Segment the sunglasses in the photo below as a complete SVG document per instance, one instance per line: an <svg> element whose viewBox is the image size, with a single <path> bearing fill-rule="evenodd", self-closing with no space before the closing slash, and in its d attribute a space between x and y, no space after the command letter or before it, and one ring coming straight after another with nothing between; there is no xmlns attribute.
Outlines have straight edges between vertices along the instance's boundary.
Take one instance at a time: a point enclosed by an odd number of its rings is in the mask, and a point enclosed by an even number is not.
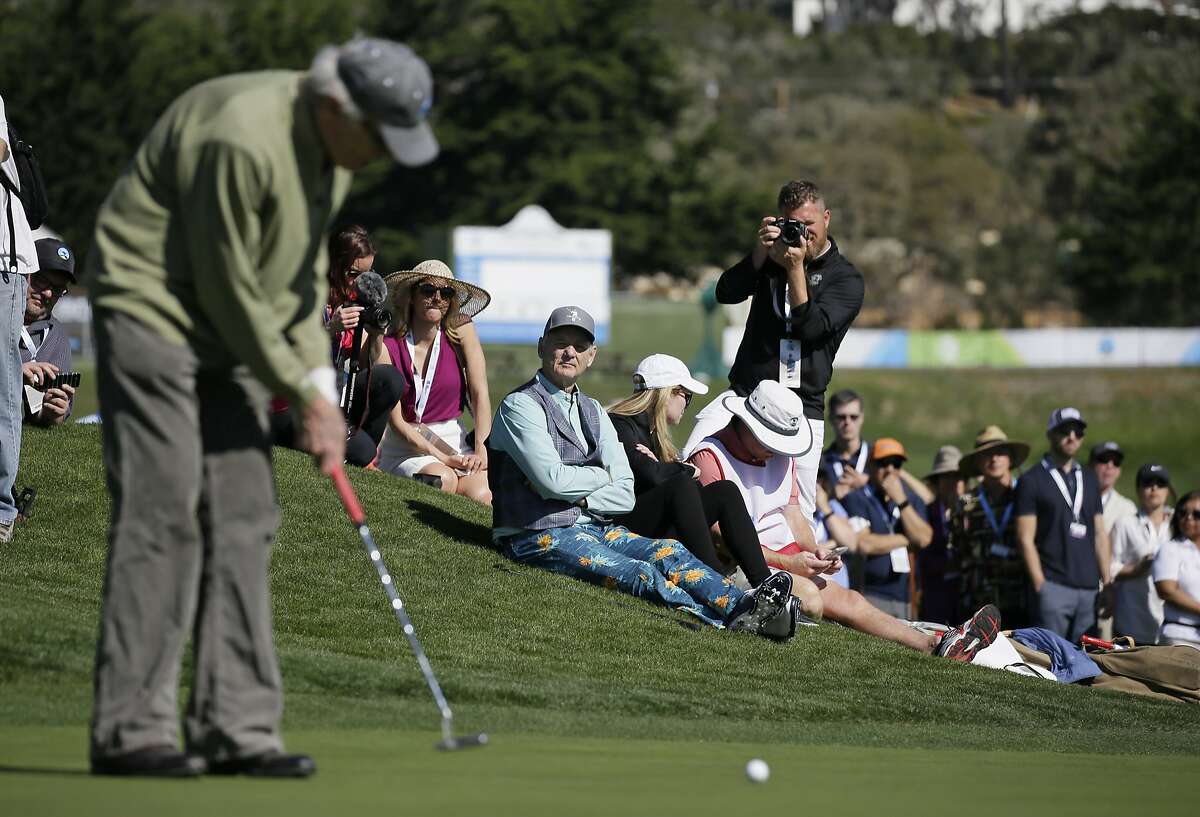
<svg viewBox="0 0 1200 817"><path fill-rule="evenodd" d="M875 461L876 466L879 468L892 468L899 469L903 467L905 461L903 458L896 456L886 457Z"/></svg>
<svg viewBox="0 0 1200 817"><path fill-rule="evenodd" d="M672 394L681 396L684 398L685 408L689 407L693 397L693 393L681 387L676 387L672 392Z"/></svg>
<svg viewBox="0 0 1200 817"><path fill-rule="evenodd" d="M1165 489L1169 487L1169 484L1165 481L1158 479L1151 479L1145 481L1140 484L1140 488L1160 488Z"/></svg>
<svg viewBox="0 0 1200 817"><path fill-rule="evenodd" d="M1182 520L1188 520L1200 522L1200 508L1194 508L1189 511L1187 510L1180 512Z"/></svg>
<svg viewBox="0 0 1200 817"><path fill-rule="evenodd" d="M39 272L31 275L29 281L31 288L39 290L49 290L54 297L60 297L66 293L69 287L61 286L55 284Z"/></svg>
<svg viewBox="0 0 1200 817"><path fill-rule="evenodd" d="M850 414L835 414L833 419L837 422L856 422L861 418L862 414Z"/></svg>
<svg viewBox="0 0 1200 817"><path fill-rule="evenodd" d="M421 283L416 288L418 293L423 297L430 298L436 294L440 296L442 300L451 301L457 292L454 287L448 286L438 287L429 283Z"/></svg>
<svg viewBox="0 0 1200 817"><path fill-rule="evenodd" d="M1073 425L1063 426L1055 429L1054 433L1059 436L1065 438L1072 435L1077 439L1082 440L1085 436L1085 431L1081 426Z"/></svg>
<svg viewBox="0 0 1200 817"><path fill-rule="evenodd" d="M1120 459L1112 455L1106 455L1095 458L1094 462L1100 464L1113 465L1120 467L1122 462Z"/></svg>

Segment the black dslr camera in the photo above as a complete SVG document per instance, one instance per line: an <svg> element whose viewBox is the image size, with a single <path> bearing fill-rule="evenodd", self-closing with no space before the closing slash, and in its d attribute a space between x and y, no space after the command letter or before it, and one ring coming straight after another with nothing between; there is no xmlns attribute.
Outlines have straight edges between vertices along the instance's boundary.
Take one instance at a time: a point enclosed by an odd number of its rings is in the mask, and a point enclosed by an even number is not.
<svg viewBox="0 0 1200 817"><path fill-rule="evenodd" d="M51 389L60 389L65 385L74 388L78 388L81 378L81 373L77 372L59 372L54 378L44 381L42 390L45 391Z"/></svg>
<svg viewBox="0 0 1200 817"><path fill-rule="evenodd" d="M360 315L360 320L368 331L376 332L382 334L387 332L392 322L393 318L392 312L381 306L376 306L366 305Z"/></svg>
<svg viewBox="0 0 1200 817"><path fill-rule="evenodd" d="M809 238L811 234L805 223L799 220L795 219L782 218L777 220L776 224L780 229L780 233L779 240L789 246L797 246L801 245L803 241Z"/></svg>

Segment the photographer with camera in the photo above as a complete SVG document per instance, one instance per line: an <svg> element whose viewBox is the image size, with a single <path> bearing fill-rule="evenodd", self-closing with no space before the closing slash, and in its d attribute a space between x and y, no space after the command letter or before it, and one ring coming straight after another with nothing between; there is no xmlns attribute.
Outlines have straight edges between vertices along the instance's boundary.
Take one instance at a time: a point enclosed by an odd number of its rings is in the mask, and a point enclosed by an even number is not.
<svg viewBox="0 0 1200 817"><path fill-rule="evenodd" d="M815 508L816 478L821 462L824 428L824 395L832 374L834 358L844 335L862 307L865 289L862 274L840 254L836 243L828 234L831 215L817 186L809 181L790 181L781 188L777 202L777 214L762 218L751 254L722 274L715 289L719 303L734 304L752 298L743 338L729 374L730 389L716 396L698 415L684 452L688 457L705 438L721 429L731 420L725 397L747 397L762 380L774 380L790 388L803 401L805 422L796 432L805 440L795 461L800 491L799 506L811 524Z"/></svg>
<svg viewBox="0 0 1200 817"><path fill-rule="evenodd" d="M42 238L35 242L38 270L30 276L20 346L24 387L24 421L38 426L49 427L61 425L71 413L79 373L72 372L72 359L68 334L60 322L52 317L53 308L76 280L74 272L75 254L66 244L54 238Z"/></svg>
<svg viewBox="0 0 1200 817"><path fill-rule="evenodd" d="M394 364L405 380L406 392L392 412L389 427L380 449L379 469L410 478L437 480L443 492L465 496L484 504L492 504L487 475L488 461L485 443L490 433L492 421L485 359L479 338L471 319L488 305L492 297L483 289L455 278L450 268L441 261L428 260L409 270L394 272L385 279L391 288L396 323L384 341L378 362ZM474 431L468 435L460 419L465 408L474 416Z"/></svg>
<svg viewBox="0 0 1200 817"><path fill-rule="evenodd" d="M339 379L339 398L348 428L345 459L350 464L365 468L375 460L390 413L404 392L404 382L396 368L390 364L373 365L381 349L381 338L391 324L391 313L382 306L387 294L382 278L373 268L377 252L366 228L356 224L348 224L331 235L328 243L330 296L324 311L324 323L332 338L331 358ZM295 416L284 401L276 400L273 407L271 425L274 444L296 448Z"/></svg>

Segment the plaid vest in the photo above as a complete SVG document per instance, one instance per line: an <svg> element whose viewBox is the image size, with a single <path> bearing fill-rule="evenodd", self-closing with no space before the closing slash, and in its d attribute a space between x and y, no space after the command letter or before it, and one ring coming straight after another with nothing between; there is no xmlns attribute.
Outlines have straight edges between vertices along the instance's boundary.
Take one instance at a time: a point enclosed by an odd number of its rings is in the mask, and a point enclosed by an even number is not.
<svg viewBox="0 0 1200 817"><path fill-rule="evenodd" d="M563 500L542 498L530 485L527 478L515 461L504 452L494 449L488 445L488 474L489 487L493 495L493 526L537 530L572 526L578 519L581 512L579 507ZM547 431L564 465L604 467L599 453L600 417L596 405L577 388L577 400L581 411L584 441L578 439L569 420L536 377L511 392L528 394L541 405L546 415Z"/></svg>

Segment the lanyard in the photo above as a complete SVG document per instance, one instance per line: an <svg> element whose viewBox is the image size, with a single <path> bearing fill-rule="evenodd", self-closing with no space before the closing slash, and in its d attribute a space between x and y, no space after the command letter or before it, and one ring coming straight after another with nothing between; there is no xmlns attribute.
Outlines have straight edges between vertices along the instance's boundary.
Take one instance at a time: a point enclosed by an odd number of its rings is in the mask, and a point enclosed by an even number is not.
<svg viewBox="0 0 1200 817"><path fill-rule="evenodd" d="M1064 499L1073 512L1074 523L1079 523L1082 505L1083 489L1083 478L1080 467L1076 464L1074 471L1076 478L1075 494L1073 502L1070 496L1063 477L1058 468L1054 467L1047 458L1043 458L1042 465L1051 475Z"/></svg>
<svg viewBox="0 0 1200 817"><path fill-rule="evenodd" d="M38 344L34 343L27 327L22 327L21 334L22 341L24 342L26 349L30 352L31 360L36 360L41 345L44 344L45 340L48 335L48 330L42 336L42 343Z"/></svg>
<svg viewBox="0 0 1200 817"><path fill-rule="evenodd" d="M782 298L779 297L779 280L773 277L770 282L771 290L771 301L775 314L782 320L786 322L790 320L790 314L791 310L788 296L789 288L785 278L782 293Z"/></svg>
<svg viewBox="0 0 1200 817"><path fill-rule="evenodd" d="M411 330L406 334L405 341L413 370L414 380L420 381L420 391L414 406L415 422L420 423L430 395L440 355L440 349L441 331L439 327L430 349L426 364L426 376L422 377L416 369L414 340Z"/></svg>
<svg viewBox="0 0 1200 817"><path fill-rule="evenodd" d="M895 506L889 514L886 506L874 493L869 485L864 487L864 492L883 514L887 522L889 533L895 533L895 522L899 519L900 511Z"/></svg>
<svg viewBox="0 0 1200 817"><path fill-rule="evenodd" d="M859 474L865 473L869 446L865 440L860 442L859 451L854 468ZM836 477L840 479L844 473L845 465L844 461L838 456L833 463L833 469Z"/></svg>
<svg viewBox="0 0 1200 817"><path fill-rule="evenodd" d="M987 498L984 486L980 485L978 492L978 498L986 519L994 534L997 543L1003 544L1005 531L1011 519L1015 505L1015 500L1010 500L998 522ZM1014 489L1018 481L1014 479L1013 485ZM1065 485L1063 489L1065 495Z"/></svg>

